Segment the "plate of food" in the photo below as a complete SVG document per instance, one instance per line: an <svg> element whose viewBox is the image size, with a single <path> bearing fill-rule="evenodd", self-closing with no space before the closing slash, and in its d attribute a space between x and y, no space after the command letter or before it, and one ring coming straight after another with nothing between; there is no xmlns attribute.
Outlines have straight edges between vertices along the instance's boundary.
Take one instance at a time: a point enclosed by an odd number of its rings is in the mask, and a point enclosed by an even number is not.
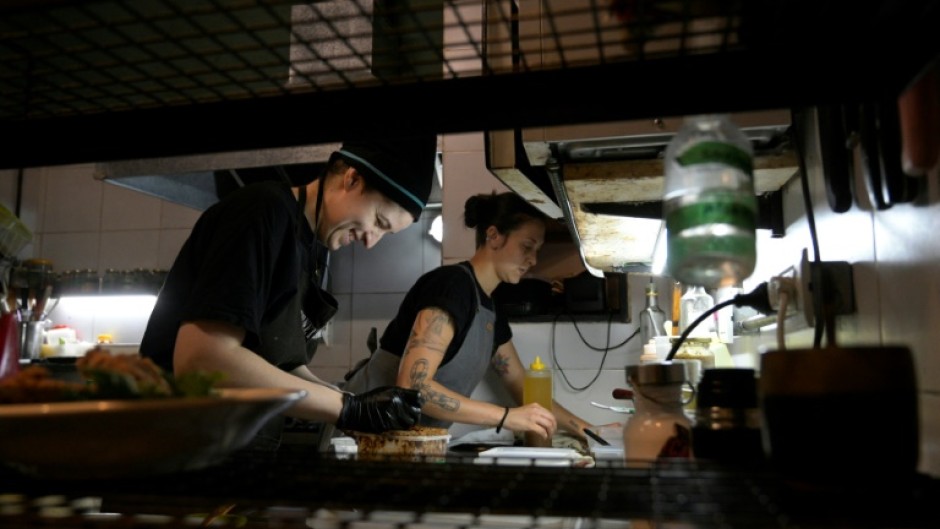
<svg viewBox="0 0 940 529"><path fill-rule="evenodd" d="M0 462L31 476L58 479L91 479L147 476L199 469L221 462L230 453L247 445L269 419L293 405L305 395L304 391L272 388L215 388L220 377L201 375L176 378L165 374L148 360L135 355L110 355L105 351L90 353L81 359L79 369L87 383L80 384L54 379L39 370L25 369L0 381Z"/></svg>

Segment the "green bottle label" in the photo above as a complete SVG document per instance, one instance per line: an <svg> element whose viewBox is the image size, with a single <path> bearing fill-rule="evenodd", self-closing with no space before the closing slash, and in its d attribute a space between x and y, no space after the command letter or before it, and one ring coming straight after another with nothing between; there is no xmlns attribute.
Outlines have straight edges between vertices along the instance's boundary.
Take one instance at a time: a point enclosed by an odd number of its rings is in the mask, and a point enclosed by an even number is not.
<svg viewBox="0 0 940 529"><path fill-rule="evenodd" d="M751 176L753 169L753 162L751 156L745 151L733 145L721 142L706 141L695 144L676 157L676 161L682 167L693 165L709 163L718 163L733 167Z"/></svg>
<svg viewBox="0 0 940 529"><path fill-rule="evenodd" d="M710 200L694 203L677 209L669 213L666 218L666 225L669 233L678 234L687 229L712 224L720 224L731 225L744 230L751 231L756 230L756 198L745 202L738 197L722 199L713 195Z"/></svg>

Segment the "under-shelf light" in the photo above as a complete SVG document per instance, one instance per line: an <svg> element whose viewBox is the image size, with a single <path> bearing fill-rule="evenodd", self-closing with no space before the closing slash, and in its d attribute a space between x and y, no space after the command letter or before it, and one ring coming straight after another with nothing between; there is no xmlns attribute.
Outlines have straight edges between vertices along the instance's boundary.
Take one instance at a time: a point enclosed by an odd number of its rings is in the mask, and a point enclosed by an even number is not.
<svg viewBox="0 0 940 529"><path fill-rule="evenodd" d="M61 296L53 309L78 314L90 314L101 318L118 316L123 319L132 318L148 319L155 305L157 296L153 294L125 295L93 295Z"/></svg>

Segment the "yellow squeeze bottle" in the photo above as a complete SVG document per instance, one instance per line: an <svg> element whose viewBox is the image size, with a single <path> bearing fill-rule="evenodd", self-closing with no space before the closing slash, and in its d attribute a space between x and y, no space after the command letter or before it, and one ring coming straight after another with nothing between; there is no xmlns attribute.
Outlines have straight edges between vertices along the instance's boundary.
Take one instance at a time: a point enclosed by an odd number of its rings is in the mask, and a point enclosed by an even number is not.
<svg viewBox="0 0 940 529"><path fill-rule="evenodd" d="M552 371L541 360L537 355L525 374L523 399L525 404L537 403L549 411L553 410ZM525 435L525 445L531 447L552 447L551 439L545 439L538 435L528 431Z"/></svg>

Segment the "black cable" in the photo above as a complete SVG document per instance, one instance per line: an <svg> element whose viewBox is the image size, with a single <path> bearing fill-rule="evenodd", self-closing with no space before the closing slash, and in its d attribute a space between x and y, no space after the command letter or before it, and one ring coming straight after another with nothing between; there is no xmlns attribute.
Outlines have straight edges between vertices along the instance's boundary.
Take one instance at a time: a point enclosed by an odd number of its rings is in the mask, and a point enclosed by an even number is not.
<svg viewBox="0 0 940 529"><path fill-rule="evenodd" d="M626 344L639 333L639 327L622 342L615 346L610 346L610 336L612 325L613 314L608 315L608 322L606 339L607 347L603 348L597 348L588 343L581 333L573 316L567 313L563 314L559 313L553 318L552 325L552 332L550 344L552 357L552 361L561 375L566 384L573 390L577 392L584 391L593 385L597 380L602 372L605 361L610 350L621 347ZM579 387L574 386L568 378L558 362L556 354L555 341L557 322L562 314L570 318L583 343L590 348L604 353L597 371L593 377L586 385Z"/></svg>
<svg viewBox="0 0 940 529"><path fill-rule="evenodd" d="M791 115L793 125L790 130L799 165L801 189L813 251L813 261L817 266L811 267L811 276L809 279L819 293L823 291L821 284L819 283L822 279L816 271L820 269L819 264L821 260L813 207L809 186L808 175L805 159L805 155L800 137L804 127L798 126L803 122L800 118L801 114L794 111ZM812 300L816 319L814 331L814 347L819 349L826 326L826 319L822 312L822 303L819 295L815 295Z"/></svg>
<svg viewBox="0 0 940 529"><path fill-rule="evenodd" d="M678 350L688 337L691 332L703 321L719 310L733 304L738 307L747 306L754 308L765 314L771 314L775 312L770 305L767 290L767 282L759 284L754 290L746 294L739 294L730 299L721 302L711 307L694 320L682 333L678 339L673 344L664 361L672 361Z"/></svg>
<svg viewBox="0 0 940 529"><path fill-rule="evenodd" d="M553 330L554 328L554 324L557 323L558 317L563 315L570 319L582 343L590 349L600 352L605 352L611 349L615 349L626 345L632 337L632 335L627 337L623 342L613 346L607 345L609 346L603 348L592 346L594 345L589 344L584 336L581 332L573 315L569 313L557 314L553 323ZM608 319L608 345L609 343L609 335L613 317L613 313L610 313Z"/></svg>

